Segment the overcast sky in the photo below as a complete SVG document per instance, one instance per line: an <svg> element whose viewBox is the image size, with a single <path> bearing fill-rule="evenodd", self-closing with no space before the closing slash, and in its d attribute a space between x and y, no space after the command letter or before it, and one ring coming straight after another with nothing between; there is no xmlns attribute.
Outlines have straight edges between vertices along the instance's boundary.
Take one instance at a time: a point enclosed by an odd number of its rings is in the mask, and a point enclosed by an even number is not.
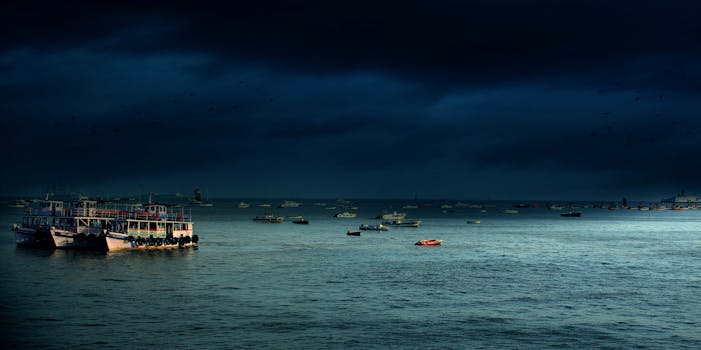
<svg viewBox="0 0 701 350"><path fill-rule="evenodd" d="M688 193L701 194L701 3L693 1L418 1L387 2L357 1L249 1L221 6L162 4L119 5L16 2L0 4L0 90L2 194L35 195L48 188L97 193L191 192L195 187L206 189L211 197L357 197L493 199L661 199L686 188Z"/></svg>

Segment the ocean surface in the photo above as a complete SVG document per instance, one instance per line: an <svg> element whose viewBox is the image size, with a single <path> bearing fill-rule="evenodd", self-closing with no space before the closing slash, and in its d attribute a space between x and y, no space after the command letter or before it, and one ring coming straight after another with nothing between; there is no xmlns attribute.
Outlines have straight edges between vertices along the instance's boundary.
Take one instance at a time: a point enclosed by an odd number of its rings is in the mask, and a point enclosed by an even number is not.
<svg viewBox="0 0 701 350"><path fill-rule="evenodd" d="M516 216L498 212L508 204L496 202L483 213L478 209L441 210L436 201L431 208L401 209L401 201L360 201L357 219L333 219L336 210L325 209L308 200L299 208L275 209L281 201L267 200L279 216L304 215L310 225L253 223L252 218L270 211L255 205L264 201L251 200L251 208L237 209L238 200L216 200L213 207L194 207L192 211L200 244L198 249L111 253L16 248L10 225L20 221L22 209L0 207L0 220L4 233L0 235L0 317L4 344L11 349L382 349L542 349L547 348L606 349L701 349L701 210L635 211L584 208L582 218L565 218L543 208L520 209ZM424 220L421 228L392 228L387 232L363 232L359 238L344 234L363 223L377 224L376 216L382 209L405 211L411 218ZM418 239L443 239L443 245L430 247L414 246ZM466 224L466 220L481 220L479 225Z"/></svg>

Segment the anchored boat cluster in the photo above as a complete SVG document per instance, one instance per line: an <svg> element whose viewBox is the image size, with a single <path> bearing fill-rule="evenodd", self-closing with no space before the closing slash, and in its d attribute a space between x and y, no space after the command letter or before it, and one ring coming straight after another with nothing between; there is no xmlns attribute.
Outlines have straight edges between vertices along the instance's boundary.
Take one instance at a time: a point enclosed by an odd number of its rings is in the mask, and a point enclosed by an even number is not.
<svg viewBox="0 0 701 350"><path fill-rule="evenodd" d="M103 250L110 251L136 249L158 249L196 247L200 238L193 231L193 224L190 213L185 213L183 207L178 211L168 205L151 203L144 205L129 204L119 205L115 203L99 205L97 201L85 199L71 201L47 200L36 203L28 209L20 224L13 225L17 246L28 246L48 248Z"/></svg>

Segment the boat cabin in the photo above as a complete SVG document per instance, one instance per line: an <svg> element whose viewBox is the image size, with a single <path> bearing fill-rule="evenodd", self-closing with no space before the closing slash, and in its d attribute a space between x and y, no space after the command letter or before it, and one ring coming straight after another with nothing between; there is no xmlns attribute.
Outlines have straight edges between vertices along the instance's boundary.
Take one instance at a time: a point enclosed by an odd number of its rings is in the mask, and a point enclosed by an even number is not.
<svg viewBox="0 0 701 350"><path fill-rule="evenodd" d="M97 205L97 201L87 200L80 200L74 203L74 207L72 209L72 215L74 216L91 217L96 216Z"/></svg>
<svg viewBox="0 0 701 350"><path fill-rule="evenodd" d="M46 200L42 202L39 214L49 216L64 216L64 205L63 201Z"/></svg>

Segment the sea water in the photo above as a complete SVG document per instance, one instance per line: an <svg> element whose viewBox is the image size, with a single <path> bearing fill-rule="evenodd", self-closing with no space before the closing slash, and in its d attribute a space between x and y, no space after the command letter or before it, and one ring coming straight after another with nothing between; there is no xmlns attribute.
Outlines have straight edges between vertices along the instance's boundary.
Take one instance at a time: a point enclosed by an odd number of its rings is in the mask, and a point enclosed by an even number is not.
<svg viewBox="0 0 701 350"><path fill-rule="evenodd" d="M225 349L434 348L438 349L649 348L701 349L701 211L644 211L585 209L581 218L565 218L543 208L520 209L517 215L502 214L498 209L510 207L503 202L485 209L443 210L437 207L402 210L399 201L360 201L357 219L333 219L335 212L307 201L299 208L274 209L278 216L304 215L310 225L256 223L251 218L269 212L272 208L237 208L238 200L219 200L214 207L193 207L194 227L201 239L199 248L164 251L90 252L17 248L9 225L20 221L23 209L3 208L0 223L7 229L0 237L0 312L4 343L11 348L52 349ZM382 209L396 209L424 222L420 228L392 228L386 232L363 231L359 238L345 234L361 224L378 224L376 217ZM419 239L443 239L442 246L414 246ZM481 224L467 224L468 220L481 220Z"/></svg>

